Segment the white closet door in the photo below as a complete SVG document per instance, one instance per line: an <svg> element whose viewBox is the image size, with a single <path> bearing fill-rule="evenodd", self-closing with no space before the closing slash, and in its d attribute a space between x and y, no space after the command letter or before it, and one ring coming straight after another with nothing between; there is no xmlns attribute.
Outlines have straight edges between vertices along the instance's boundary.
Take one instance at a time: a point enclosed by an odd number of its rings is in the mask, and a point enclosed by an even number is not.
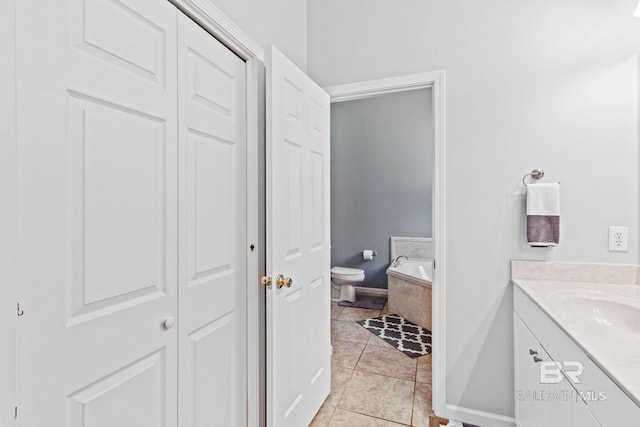
<svg viewBox="0 0 640 427"><path fill-rule="evenodd" d="M184 15L179 14L178 25L179 132L180 240L179 289L179 391L180 427L246 426L246 253L246 134L245 63L228 49Z"/></svg>
<svg viewBox="0 0 640 427"><path fill-rule="evenodd" d="M273 279L272 289L267 291L267 405L268 425L274 427L295 427L308 425L330 391L330 197L329 164L330 158L329 95L273 46L268 53L267 64L267 272ZM280 274L292 279L289 287L277 285L276 278Z"/></svg>
<svg viewBox="0 0 640 427"><path fill-rule="evenodd" d="M103 0L66 0L46 2L18 1L17 6L18 40L17 44L19 165L19 297L24 314L18 319L19 426L149 427L177 425L177 326L170 327L177 315L177 166L176 9L165 1Z"/></svg>

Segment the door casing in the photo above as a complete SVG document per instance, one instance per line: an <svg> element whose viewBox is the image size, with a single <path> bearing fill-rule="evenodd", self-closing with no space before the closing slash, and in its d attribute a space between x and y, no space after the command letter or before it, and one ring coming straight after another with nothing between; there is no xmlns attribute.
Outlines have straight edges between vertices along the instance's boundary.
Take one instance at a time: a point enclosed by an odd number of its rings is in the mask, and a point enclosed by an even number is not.
<svg viewBox="0 0 640 427"><path fill-rule="evenodd" d="M445 320L446 258L446 242L445 147L445 70L440 70L397 77L325 87L324 89L331 97L331 103L369 98L390 93L428 88L432 88L433 98L434 143L433 216L434 271L434 278L432 314L432 342L435 349L433 353L432 388L432 406L436 415L447 417L448 411L446 401L446 339Z"/></svg>

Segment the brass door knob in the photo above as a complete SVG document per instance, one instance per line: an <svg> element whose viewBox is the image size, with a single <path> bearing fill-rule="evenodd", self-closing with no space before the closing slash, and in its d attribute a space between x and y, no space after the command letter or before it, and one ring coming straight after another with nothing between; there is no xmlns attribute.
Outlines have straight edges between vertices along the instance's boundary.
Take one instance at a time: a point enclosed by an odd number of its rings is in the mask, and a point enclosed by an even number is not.
<svg viewBox="0 0 640 427"><path fill-rule="evenodd" d="M278 289L283 287L284 285L288 288L290 288L292 284L292 280L290 277L286 277L286 278L282 275L281 274L276 277L276 286Z"/></svg>

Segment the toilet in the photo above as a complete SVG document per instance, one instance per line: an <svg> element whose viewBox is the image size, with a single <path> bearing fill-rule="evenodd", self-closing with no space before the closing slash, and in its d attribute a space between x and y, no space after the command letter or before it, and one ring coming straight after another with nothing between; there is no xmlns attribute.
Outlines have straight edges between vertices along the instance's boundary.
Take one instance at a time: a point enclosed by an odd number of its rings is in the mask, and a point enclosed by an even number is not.
<svg viewBox="0 0 640 427"><path fill-rule="evenodd" d="M356 300L356 295L354 286L365 280L365 272L361 269L342 267L337 266L332 268L331 269L331 281L334 288L340 291L339 300L353 302Z"/></svg>

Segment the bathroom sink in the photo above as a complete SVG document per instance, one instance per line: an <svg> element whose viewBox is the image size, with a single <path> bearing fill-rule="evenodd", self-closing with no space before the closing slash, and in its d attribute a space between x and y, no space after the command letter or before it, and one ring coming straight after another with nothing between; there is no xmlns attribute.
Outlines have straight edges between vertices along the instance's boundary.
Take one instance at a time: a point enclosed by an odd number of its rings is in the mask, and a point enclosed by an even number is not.
<svg viewBox="0 0 640 427"><path fill-rule="evenodd" d="M601 326L613 328L636 334L640 334L640 301L635 298L614 298L603 295L584 295L574 294L572 295L565 295L559 299L563 307L583 320L593 322Z"/></svg>

